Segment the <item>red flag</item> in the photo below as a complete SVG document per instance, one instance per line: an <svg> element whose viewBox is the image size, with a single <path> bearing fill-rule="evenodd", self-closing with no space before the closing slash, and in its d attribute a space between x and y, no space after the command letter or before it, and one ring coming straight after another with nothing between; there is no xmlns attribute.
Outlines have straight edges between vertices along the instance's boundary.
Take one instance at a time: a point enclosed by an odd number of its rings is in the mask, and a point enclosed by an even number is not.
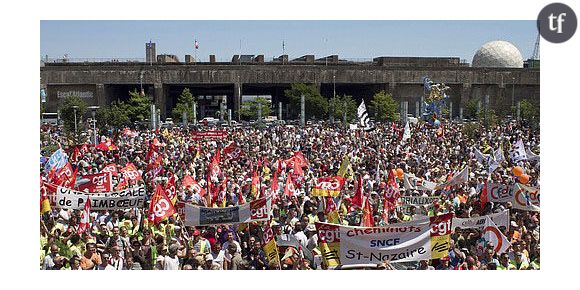
<svg viewBox="0 0 580 290"><path fill-rule="evenodd" d="M304 171L302 169L301 165L295 160L293 163L294 174L300 176L304 176Z"/></svg>
<svg viewBox="0 0 580 290"><path fill-rule="evenodd" d="M101 192L111 192L112 186L111 173L107 172L100 172L102 173L92 174L82 176L80 181L85 181L85 183L79 185L78 188L79 191L84 191L86 188L90 193Z"/></svg>
<svg viewBox="0 0 580 290"><path fill-rule="evenodd" d="M168 197L160 184L158 184L156 188L155 192L151 200L149 211L149 220L154 224L159 224L163 220L171 216L176 213L175 209L172 203Z"/></svg>
<svg viewBox="0 0 580 290"><path fill-rule="evenodd" d="M374 225L373 209L367 197L365 197L364 200L364 204L362 216L361 226L366 227L373 227Z"/></svg>
<svg viewBox="0 0 580 290"><path fill-rule="evenodd" d="M110 163L112 164L109 164L102 169L101 172L109 172L113 175L111 176L118 176L117 165L114 163Z"/></svg>
<svg viewBox="0 0 580 290"><path fill-rule="evenodd" d="M233 142L223 149L225 155L232 160L236 160L240 158L243 153L241 150L241 148L235 143L237 142Z"/></svg>
<svg viewBox="0 0 580 290"><path fill-rule="evenodd" d="M192 188L194 183L196 183L194 178L192 176L188 175L187 175L185 176L184 176L181 182L182 187L189 189Z"/></svg>
<svg viewBox="0 0 580 290"><path fill-rule="evenodd" d="M90 212L91 204L90 197L87 197L83 210L81 213L81 217L79 226L77 230L77 234L81 234L87 231L90 227Z"/></svg>
<svg viewBox="0 0 580 290"><path fill-rule="evenodd" d="M393 170L389 170L388 172L387 183L385 190L385 198L388 202L394 206L399 198L400 196L400 189L395 177Z"/></svg>
<svg viewBox="0 0 580 290"><path fill-rule="evenodd" d="M130 163L125 166L125 167L121 169L121 171L123 174L124 179L127 179L135 182L141 180L142 180L141 174L139 172L136 168L133 163Z"/></svg>
<svg viewBox="0 0 580 290"><path fill-rule="evenodd" d="M103 142L97 145L96 148L98 150L105 151L109 151L118 150L118 147L114 144L112 143L111 139L107 139L106 142Z"/></svg>
<svg viewBox="0 0 580 290"><path fill-rule="evenodd" d="M75 162L77 162L81 155L80 151L78 147L79 146L75 146L74 151L70 159L70 161L77 163Z"/></svg>
<svg viewBox="0 0 580 290"><path fill-rule="evenodd" d="M313 196L330 196L335 197L339 195L343 187L345 180L342 176L332 176L330 177L323 177L315 179L315 183L312 189L311 194Z"/></svg>
<svg viewBox="0 0 580 290"><path fill-rule="evenodd" d="M211 178L215 177L217 178L220 174L221 176L221 170L219 166L220 161L221 157L220 149L218 147L218 149L213 157L209 167L210 173Z"/></svg>
<svg viewBox="0 0 580 290"><path fill-rule="evenodd" d="M485 206L485 205L488 201L487 184L487 180L484 184L484 186L480 194L481 209L483 210Z"/></svg>
<svg viewBox="0 0 580 290"><path fill-rule="evenodd" d="M354 206L362 207L363 199L363 182L362 177L363 176L359 175L358 181L355 185L356 189L355 190L355 194L351 201L351 206L356 207Z"/></svg>
<svg viewBox="0 0 580 290"><path fill-rule="evenodd" d="M254 199L258 199L260 194L259 193L258 187L260 182L260 180L259 176L256 171L253 171L252 181L251 186L251 192Z"/></svg>
<svg viewBox="0 0 580 290"><path fill-rule="evenodd" d="M295 192L295 186L291 176L292 175L288 175L287 178L286 184L284 190L284 194L289 197L293 197Z"/></svg>
<svg viewBox="0 0 580 290"><path fill-rule="evenodd" d="M175 204L177 200L176 183L175 176L173 173L169 172L169 179L165 187L165 190L169 199L170 199L173 205Z"/></svg>
<svg viewBox="0 0 580 290"><path fill-rule="evenodd" d="M294 153L294 160L300 164L300 166L304 167L309 165L308 159L307 161L305 156L304 158L304 154L301 153L303 152L297 151L295 152Z"/></svg>
<svg viewBox="0 0 580 290"><path fill-rule="evenodd" d="M274 200L277 196L277 194L279 189L278 180L277 171L274 171L273 177L271 181L271 192L274 196Z"/></svg>

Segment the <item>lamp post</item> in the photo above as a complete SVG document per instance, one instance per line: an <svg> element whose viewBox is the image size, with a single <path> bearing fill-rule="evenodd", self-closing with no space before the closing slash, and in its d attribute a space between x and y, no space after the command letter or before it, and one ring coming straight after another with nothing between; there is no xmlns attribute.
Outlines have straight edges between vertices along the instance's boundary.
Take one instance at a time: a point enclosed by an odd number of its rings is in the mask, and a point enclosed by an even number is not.
<svg viewBox="0 0 580 290"><path fill-rule="evenodd" d="M515 101L514 95L515 85L515 77L512 77L512 92L511 105L512 109L513 109Z"/></svg>
<svg viewBox="0 0 580 290"><path fill-rule="evenodd" d="M72 106L72 107L74 111L74 122L75 138L75 143L77 140L77 121L76 114L77 110L79 107L75 105L76 106Z"/></svg>
<svg viewBox="0 0 580 290"><path fill-rule="evenodd" d="M91 109L92 119L93 125L94 143L96 146L97 142L97 138L96 121L96 110L97 110L101 107L97 106L90 106L89 109Z"/></svg>

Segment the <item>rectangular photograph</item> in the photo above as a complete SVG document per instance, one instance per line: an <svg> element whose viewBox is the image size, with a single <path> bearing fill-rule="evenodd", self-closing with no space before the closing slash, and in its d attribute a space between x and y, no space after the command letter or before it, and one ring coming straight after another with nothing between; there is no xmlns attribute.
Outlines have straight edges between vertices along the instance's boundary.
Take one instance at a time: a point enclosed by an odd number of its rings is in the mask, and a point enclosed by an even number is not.
<svg viewBox="0 0 580 290"><path fill-rule="evenodd" d="M40 209L39 220L40 252L38 268L44 270L540 270L540 37L536 21L410 20L406 21L328 20L185 21L41 20L40 25Z"/></svg>

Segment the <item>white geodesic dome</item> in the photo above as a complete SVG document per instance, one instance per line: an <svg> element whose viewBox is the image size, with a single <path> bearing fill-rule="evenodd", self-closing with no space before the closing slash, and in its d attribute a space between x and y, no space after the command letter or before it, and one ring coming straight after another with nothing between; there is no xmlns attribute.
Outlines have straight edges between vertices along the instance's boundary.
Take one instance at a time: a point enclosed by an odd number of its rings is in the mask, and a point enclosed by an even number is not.
<svg viewBox="0 0 580 290"><path fill-rule="evenodd" d="M519 50L512 43L505 41L493 41L486 43L478 49L473 58L472 67L504 67L523 68L523 59Z"/></svg>

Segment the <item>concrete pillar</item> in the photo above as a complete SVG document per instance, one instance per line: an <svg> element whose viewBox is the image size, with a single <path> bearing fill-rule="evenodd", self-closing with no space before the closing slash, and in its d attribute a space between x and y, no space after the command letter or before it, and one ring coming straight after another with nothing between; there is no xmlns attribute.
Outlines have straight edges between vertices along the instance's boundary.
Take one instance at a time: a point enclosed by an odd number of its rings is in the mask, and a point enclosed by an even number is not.
<svg viewBox="0 0 580 290"><path fill-rule="evenodd" d="M471 84L467 83L464 83L462 87L460 99L460 107L466 107L467 103L469 100L471 96L472 90Z"/></svg>
<svg viewBox="0 0 580 290"><path fill-rule="evenodd" d="M416 101L415 108L415 116L416 118L420 118L420 102L418 101Z"/></svg>
<svg viewBox="0 0 580 290"><path fill-rule="evenodd" d="M278 120L282 120L282 102L278 102Z"/></svg>
<svg viewBox="0 0 580 290"><path fill-rule="evenodd" d="M489 126L490 122L490 118L489 101L489 95L487 95L484 97L484 101L485 125L488 126Z"/></svg>
<svg viewBox="0 0 580 290"><path fill-rule="evenodd" d="M160 112L162 118L166 118L166 97L164 89L163 84L159 83L155 83L154 86L155 93L155 97L154 98L156 107Z"/></svg>
<svg viewBox="0 0 580 290"><path fill-rule="evenodd" d="M185 110L182 114L182 123L184 128L187 128L188 123L187 120L187 113Z"/></svg>
<svg viewBox="0 0 580 290"><path fill-rule="evenodd" d="M153 131L156 127L156 109L155 104L151 104L150 109L150 116L151 128Z"/></svg>
<svg viewBox="0 0 580 290"><path fill-rule="evenodd" d="M228 126L231 126L232 116L232 110L230 109L228 109Z"/></svg>
<svg viewBox="0 0 580 290"><path fill-rule="evenodd" d="M235 83L234 84L234 92L233 96L234 110L234 115L237 116L237 120L240 121L241 116L240 114L241 102L242 88L242 84L239 82Z"/></svg>
<svg viewBox="0 0 580 290"><path fill-rule="evenodd" d="M104 106L108 105L107 98L104 86L104 84L96 84L96 105L100 107L104 107Z"/></svg>
<svg viewBox="0 0 580 290"><path fill-rule="evenodd" d="M257 120L258 124L261 124L262 122L262 103L258 103L258 116Z"/></svg>
<svg viewBox="0 0 580 290"><path fill-rule="evenodd" d="M197 125L197 103L195 100L193 103L193 107L192 112L193 110L193 116L192 116L194 126L195 125Z"/></svg>
<svg viewBox="0 0 580 290"><path fill-rule="evenodd" d="M463 120L463 107L460 107L459 110L459 120L462 124Z"/></svg>
<svg viewBox="0 0 580 290"><path fill-rule="evenodd" d="M408 101L402 101L401 103L400 120L402 124L406 124L407 120L408 108Z"/></svg>
<svg viewBox="0 0 580 290"><path fill-rule="evenodd" d="M452 121L453 119L453 103L451 100L449 103L449 120Z"/></svg>
<svg viewBox="0 0 580 290"><path fill-rule="evenodd" d="M516 107L516 117L518 122L521 121L521 101L518 101Z"/></svg>

